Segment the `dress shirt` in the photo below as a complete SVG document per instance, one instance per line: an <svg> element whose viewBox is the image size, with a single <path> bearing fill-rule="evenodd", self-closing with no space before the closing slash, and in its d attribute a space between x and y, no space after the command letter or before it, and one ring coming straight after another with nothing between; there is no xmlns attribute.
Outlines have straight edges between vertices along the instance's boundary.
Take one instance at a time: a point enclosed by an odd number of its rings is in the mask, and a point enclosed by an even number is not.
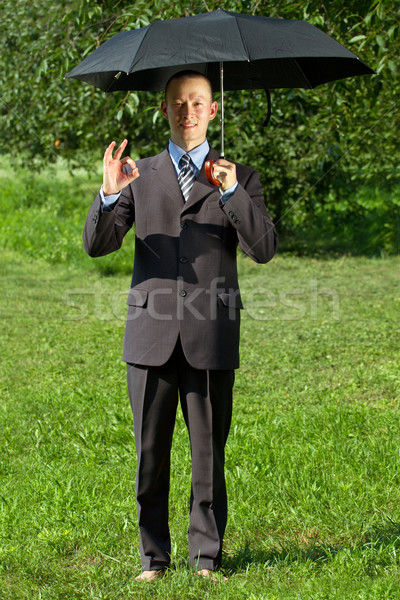
<svg viewBox="0 0 400 600"><path fill-rule="evenodd" d="M179 161L184 154L187 154L191 157L190 166L193 171L196 178L197 179L210 148L207 140L195 148L188 152L177 145L170 139L168 149L171 159L177 175L178 176L180 170L179 165ZM111 211L121 193L105 196L101 186L100 195L102 202L102 207L105 212ZM221 196L220 200L221 204L225 204L230 199L237 188L238 182L236 182L233 186L223 193L220 189Z"/></svg>

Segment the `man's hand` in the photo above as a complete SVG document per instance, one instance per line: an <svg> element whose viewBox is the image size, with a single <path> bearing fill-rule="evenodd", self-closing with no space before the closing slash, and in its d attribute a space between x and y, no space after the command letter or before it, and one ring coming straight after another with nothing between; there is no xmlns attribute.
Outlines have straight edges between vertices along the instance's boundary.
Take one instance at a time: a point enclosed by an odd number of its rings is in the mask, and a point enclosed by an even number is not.
<svg viewBox="0 0 400 600"><path fill-rule="evenodd" d="M103 163L103 192L105 196L119 193L120 191L139 176L139 172L134 161L129 157L125 157L121 159L123 152L126 147L128 140L125 138L116 151L115 150L114 158L112 154L115 146L115 141L112 142L107 148L104 154ZM132 169L131 173L125 173L123 169L125 164L129 164Z"/></svg>
<svg viewBox="0 0 400 600"><path fill-rule="evenodd" d="M235 164L220 157L213 165L213 169L214 177L221 182L221 190L224 192L235 184L237 180L236 173L236 168Z"/></svg>

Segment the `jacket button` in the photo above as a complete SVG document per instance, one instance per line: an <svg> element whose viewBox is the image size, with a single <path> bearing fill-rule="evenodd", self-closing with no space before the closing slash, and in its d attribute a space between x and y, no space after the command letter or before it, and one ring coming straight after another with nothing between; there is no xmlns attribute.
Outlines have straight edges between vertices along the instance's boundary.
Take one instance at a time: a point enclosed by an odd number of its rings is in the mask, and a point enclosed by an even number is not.
<svg viewBox="0 0 400 600"><path fill-rule="evenodd" d="M180 290L179 294L180 294L181 297L185 297L187 296L187 292L184 290Z"/></svg>
<svg viewBox="0 0 400 600"><path fill-rule="evenodd" d="M186 221L182 221L181 223L181 227L184 231L185 230L188 228L188 225Z"/></svg>
<svg viewBox="0 0 400 600"><path fill-rule="evenodd" d="M185 264L188 262L188 258L182 256L182 257L179 258L180 263Z"/></svg>

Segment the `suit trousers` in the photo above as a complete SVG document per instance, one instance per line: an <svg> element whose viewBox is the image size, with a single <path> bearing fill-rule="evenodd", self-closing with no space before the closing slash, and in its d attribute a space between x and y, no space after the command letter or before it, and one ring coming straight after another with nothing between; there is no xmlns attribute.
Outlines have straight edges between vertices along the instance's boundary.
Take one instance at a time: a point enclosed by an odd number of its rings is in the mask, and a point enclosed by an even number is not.
<svg viewBox="0 0 400 600"><path fill-rule="evenodd" d="M179 397L190 440L192 464L192 480L190 502L190 522L188 536L190 563L200 569L213 569L221 566L222 544L227 518L227 498L224 471L224 450L229 431L232 414L232 393L234 378L234 370L200 370L192 368L186 359L179 340L169 361L158 368L127 364L128 391L134 419L134 429L137 460L136 490L139 530L139 542L143 570L157 570L167 568L170 562L171 543L168 521L168 511L170 472L170 453Z"/></svg>

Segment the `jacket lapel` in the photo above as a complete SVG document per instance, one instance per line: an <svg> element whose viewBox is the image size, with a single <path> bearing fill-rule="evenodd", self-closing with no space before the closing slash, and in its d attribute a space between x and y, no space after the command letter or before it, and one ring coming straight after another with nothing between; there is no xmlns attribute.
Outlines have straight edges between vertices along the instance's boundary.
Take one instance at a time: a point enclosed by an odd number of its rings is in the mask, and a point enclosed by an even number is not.
<svg viewBox="0 0 400 600"><path fill-rule="evenodd" d="M184 203L182 193L179 185L174 167L167 149L155 157L152 165L154 184L176 204L177 204L181 210Z"/></svg>

